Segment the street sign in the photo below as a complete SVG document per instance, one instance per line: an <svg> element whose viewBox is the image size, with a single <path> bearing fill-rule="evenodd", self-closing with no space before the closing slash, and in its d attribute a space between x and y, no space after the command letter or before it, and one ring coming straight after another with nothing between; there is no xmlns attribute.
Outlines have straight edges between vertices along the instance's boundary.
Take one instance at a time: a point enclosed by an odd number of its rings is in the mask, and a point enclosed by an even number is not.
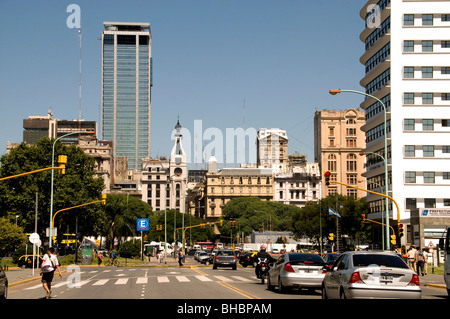
<svg viewBox="0 0 450 319"><path fill-rule="evenodd" d="M38 242L40 239L39 234L35 233L31 233L33 234L30 234L29 239L29 241L33 244L39 243Z"/></svg>
<svg viewBox="0 0 450 319"><path fill-rule="evenodd" d="M149 219L147 218L139 218L141 219L137 219L137 231L149 231Z"/></svg>

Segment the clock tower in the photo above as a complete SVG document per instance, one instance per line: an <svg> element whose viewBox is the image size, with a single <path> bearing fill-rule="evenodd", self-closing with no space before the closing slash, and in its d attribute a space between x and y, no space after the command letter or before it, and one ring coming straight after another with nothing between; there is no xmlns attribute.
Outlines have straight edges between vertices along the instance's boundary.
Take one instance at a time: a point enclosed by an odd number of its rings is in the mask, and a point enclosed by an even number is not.
<svg viewBox="0 0 450 319"><path fill-rule="evenodd" d="M182 145L182 141L181 126L178 119L175 129L175 141L170 157L169 169L170 173L169 179L170 187L170 207L177 209L182 213L186 212L185 206L186 200L187 172L187 163L185 151L183 149Z"/></svg>

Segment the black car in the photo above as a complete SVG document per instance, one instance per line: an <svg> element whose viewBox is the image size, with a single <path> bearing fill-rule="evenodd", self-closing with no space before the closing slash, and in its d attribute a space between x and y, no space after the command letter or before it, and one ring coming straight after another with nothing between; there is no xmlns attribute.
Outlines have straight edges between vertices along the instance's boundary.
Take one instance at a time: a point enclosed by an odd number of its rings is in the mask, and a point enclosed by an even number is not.
<svg viewBox="0 0 450 319"><path fill-rule="evenodd" d="M5 273L4 269L0 266L0 299L5 299L7 298L8 286L8 280Z"/></svg>
<svg viewBox="0 0 450 319"><path fill-rule="evenodd" d="M257 253L258 252L247 252L242 255L241 255L239 259L239 263L244 267L250 266L248 265L255 266L256 264L255 257Z"/></svg>
<svg viewBox="0 0 450 319"><path fill-rule="evenodd" d="M339 253L329 253L324 256L325 266L326 268L331 269L332 266L335 261L341 254Z"/></svg>

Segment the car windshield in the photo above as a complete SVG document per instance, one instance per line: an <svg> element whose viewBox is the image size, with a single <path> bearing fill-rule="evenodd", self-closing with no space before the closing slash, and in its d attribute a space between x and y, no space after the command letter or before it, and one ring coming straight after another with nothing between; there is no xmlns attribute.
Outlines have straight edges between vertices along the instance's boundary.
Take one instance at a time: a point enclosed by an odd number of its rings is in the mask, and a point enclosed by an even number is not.
<svg viewBox="0 0 450 319"><path fill-rule="evenodd" d="M390 267L401 268L408 268L405 262L400 258L396 256L391 255L377 254L363 254L359 255L353 255L353 263L355 267L366 267L370 265L374 265Z"/></svg>
<svg viewBox="0 0 450 319"><path fill-rule="evenodd" d="M324 265L325 263L322 258L317 255L313 254L292 253L289 253L289 262L294 264L298 264L319 265Z"/></svg>

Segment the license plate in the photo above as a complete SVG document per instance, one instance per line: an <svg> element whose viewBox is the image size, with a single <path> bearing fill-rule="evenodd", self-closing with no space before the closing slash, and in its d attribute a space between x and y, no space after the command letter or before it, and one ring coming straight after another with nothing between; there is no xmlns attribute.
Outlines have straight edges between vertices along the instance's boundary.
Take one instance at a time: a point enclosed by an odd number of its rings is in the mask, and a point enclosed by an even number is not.
<svg viewBox="0 0 450 319"><path fill-rule="evenodd" d="M393 276L389 275L381 275L380 278L380 282L382 282L389 283L393 281Z"/></svg>

